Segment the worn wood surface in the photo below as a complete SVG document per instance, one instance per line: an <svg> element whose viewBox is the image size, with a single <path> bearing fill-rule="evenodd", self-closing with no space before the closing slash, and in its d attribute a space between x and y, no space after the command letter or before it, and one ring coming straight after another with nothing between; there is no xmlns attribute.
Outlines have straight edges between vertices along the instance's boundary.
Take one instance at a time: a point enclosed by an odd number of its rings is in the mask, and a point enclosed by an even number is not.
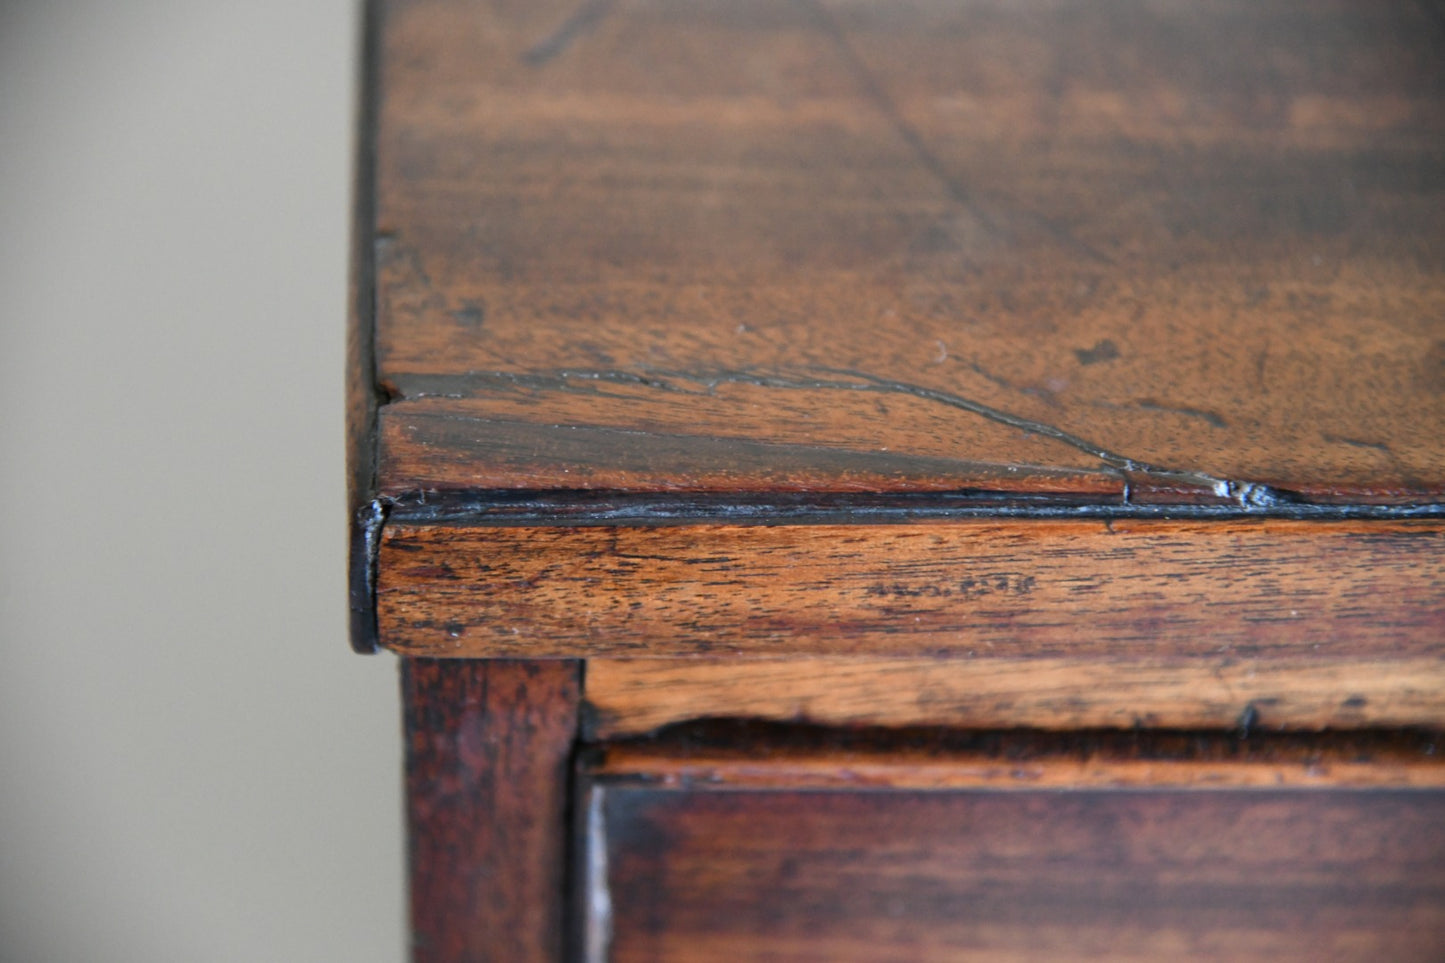
<svg viewBox="0 0 1445 963"><path fill-rule="evenodd" d="M593 707L599 732L631 732L700 713L885 725L1439 725L1445 615L1445 99L1445 21L1432 3L1281 0L981 0L698 0L386 0L375 5L364 115L350 373L354 626L413 659L405 663L416 958L550 960L560 952L567 759L578 723L581 657L673 656L696 665L599 664ZM616 959L1425 959L1445 942L1445 802L1429 765L1239 761L1053 760L1039 778L1076 791L993 791L1017 778L906 758L755 772L733 758L673 759L657 785L637 786L646 759L615 757L582 800L587 952ZM698 657L805 658L755 688ZM1108 512L1111 522L965 515ZM927 786L885 788L907 764ZM1131 519L1164 506L1193 520Z"/></svg>
<svg viewBox="0 0 1445 963"><path fill-rule="evenodd" d="M719 791L696 785L674 789L600 782L591 790L597 835L589 842L606 850L594 880L607 894L589 905L609 910L610 952L591 957L616 961L840 961L1023 960L1435 961L1445 943L1445 792L1257 789L1020 791L794 790Z"/></svg>
<svg viewBox="0 0 1445 963"><path fill-rule="evenodd" d="M1030 492L1108 504L1223 502L1268 507L1281 491L1317 503L1438 501L1445 479L1445 30L1432 3L1339 0L902 2L883 5L852 0L558 0L481 4L460 0L393 0L381 46L375 227L378 376L391 401L380 412L378 493L401 501L423 492L556 491L674 493Z"/></svg>
<svg viewBox="0 0 1445 963"><path fill-rule="evenodd" d="M1445 526L1439 522L1313 522L1249 520L1236 522L1082 521L953 522L885 525L474 528L389 525L380 556L379 620L385 642L409 654L446 656L757 655L931 655L977 659L1064 658L1190 659L1212 667L1226 658L1297 661L1302 668L1341 658L1355 663L1441 657L1445 639Z"/></svg>
<svg viewBox="0 0 1445 963"><path fill-rule="evenodd" d="M576 731L581 669L573 662L403 660L402 665L406 738L413 958L417 963L559 963L562 956L570 754Z"/></svg>
<svg viewBox="0 0 1445 963"><path fill-rule="evenodd" d="M946 726L974 729L1030 727L1062 730L1101 727L1228 730L1242 724L1271 729L1341 729L1425 726L1445 728L1445 657L1311 657L1297 651L1256 657L1225 653L1216 657L920 658L775 657L744 659L593 659L588 662L585 697L588 737L602 739L641 734L686 720L729 717L838 726Z"/></svg>

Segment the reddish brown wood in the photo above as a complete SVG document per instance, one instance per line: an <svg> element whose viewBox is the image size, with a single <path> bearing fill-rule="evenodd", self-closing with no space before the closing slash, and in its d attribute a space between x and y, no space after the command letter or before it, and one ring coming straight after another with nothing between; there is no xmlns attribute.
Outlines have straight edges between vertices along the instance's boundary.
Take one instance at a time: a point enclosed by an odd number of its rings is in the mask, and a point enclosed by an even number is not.
<svg viewBox="0 0 1445 963"><path fill-rule="evenodd" d="M774 680L718 663L596 678L598 731L627 732L704 713L856 724L1153 725L1438 725L1445 632L1445 69L1440 18L1423 2L1256 0L901 0L535 0L377 0L363 125L349 385L354 626L408 656L789 658ZM612 897L615 959L1095 958L1398 959L1436 955L1445 925L1441 796L1431 768L1341 763L1319 788L1263 792L1262 779L1318 787L1313 771L1211 761L1047 769L1054 791L983 792L948 761L926 763L928 792L890 782L888 759L866 761L876 791L840 791L852 763L836 758L749 782L737 760L671 762L659 785L637 787L646 759L600 775L582 815L592 846L589 952L601 959ZM407 663L409 781L418 959L554 959L559 949L566 760L579 716L578 663ZM811 657L883 659L875 678ZM1084 789L1113 779L1137 791ZM1205 779L1235 788L1182 791ZM1139 521L1164 505L1174 520Z"/></svg>
<svg viewBox="0 0 1445 963"><path fill-rule="evenodd" d="M379 492L401 498L423 491L844 492L1031 491L1107 503L1233 501L1261 482L1325 503L1437 501L1445 490L1445 164L1445 38L1427 3L1341 0L1025 2L805 0L603 3L392 2L382 48L377 200L379 376L393 399L381 412Z"/></svg>
<svg viewBox="0 0 1445 963"><path fill-rule="evenodd" d="M572 662L404 660L402 664L406 722L408 815L411 838L411 899L414 960L421 963L558 963L562 949L569 760L577 722L580 666Z"/></svg>
<svg viewBox="0 0 1445 963"><path fill-rule="evenodd" d="M707 526L620 528L389 526L381 555L379 617L384 643L409 654L567 656L634 655L932 655L979 659L1030 658L1149 659L1382 660L1445 655L1445 523L1016 521L879 525Z"/></svg>
<svg viewBox="0 0 1445 963"><path fill-rule="evenodd" d="M1103 727L1229 730L1247 718L1254 727L1274 729L1344 729L1422 726L1445 728L1445 657L1310 657L1296 653L1259 657L1224 654L1217 657L915 658L819 657L724 659L589 659L585 692L589 736L600 739L640 734L687 720L730 717L839 726L949 726L970 729L1005 729L1022 726L1060 730Z"/></svg>
<svg viewBox="0 0 1445 963"><path fill-rule="evenodd" d="M602 782L591 791L606 862L597 864L609 898L592 904L610 908L610 953L593 957L616 963L678 961L1082 960L1435 961L1445 940L1445 791L1217 790L938 791L715 790L698 783L681 790Z"/></svg>

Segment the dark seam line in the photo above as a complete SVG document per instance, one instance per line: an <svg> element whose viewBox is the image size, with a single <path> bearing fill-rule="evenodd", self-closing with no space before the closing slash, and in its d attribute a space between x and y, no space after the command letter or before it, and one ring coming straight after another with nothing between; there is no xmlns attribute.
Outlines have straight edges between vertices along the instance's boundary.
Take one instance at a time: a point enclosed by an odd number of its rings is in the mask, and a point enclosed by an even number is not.
<svg viewBox="0 0 1445 963"><path fill-rule="evenodd" d="M1230 504L1149 504L1083 503L1056 496L1018 496L996 492L929 493L915 496L841 497L810 495L805 502L756 494L673 496L639 493L598 497L598 492L574 491L537 494L505 491L417 492L400 493L389 500L389 519L399 524L509 527L542 525L552 527L726 525L892 524L923 521L1147 520L1182 521L1221 521L1251 519L1315 521L1427 521L1445 518L1445 504L1373 505L1288 504L1266 509L1244 508Z"/></svg>
<svg viewBox="0 0 1445 963"><path fill-rule="evenodd" d="M918 161L945 189L951 199L994 234L1005 234L1004 230L979 205L972 193L946 169L937 156L932 152L914 127L903 117L896 104L863 60L837 22L817 0L794 0L826 35L865 93L895 132L905 143Z"/></svg>

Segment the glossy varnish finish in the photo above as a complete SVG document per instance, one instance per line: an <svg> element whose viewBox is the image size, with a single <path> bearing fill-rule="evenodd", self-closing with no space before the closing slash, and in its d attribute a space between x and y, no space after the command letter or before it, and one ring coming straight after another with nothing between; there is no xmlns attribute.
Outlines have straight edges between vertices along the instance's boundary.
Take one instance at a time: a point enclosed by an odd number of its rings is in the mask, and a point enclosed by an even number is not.
<svg viewBox="0 0 1445 963"><path fill-rule="evenodd" d="M792 492L1023 492L1112 504L1217 502L1267 508L1280 496L1330 504L1436 501L1445 485L1445 243L1445 34L1429 3L1295 0L911 3L874 4L841 0L478 4L458 0L392 2L382 46L376 196L376 369L391 402L380 410L378 493L392 499L423 491Z"/></svg>
<svg viewBox="0 0 1445 963"><path fill-rule="evenodd" d="M408 660L402 662L405 706L413 959L417 963L555 963L562 954L570 755L576 732L580 671L576 662L487 662Z"/></svg>

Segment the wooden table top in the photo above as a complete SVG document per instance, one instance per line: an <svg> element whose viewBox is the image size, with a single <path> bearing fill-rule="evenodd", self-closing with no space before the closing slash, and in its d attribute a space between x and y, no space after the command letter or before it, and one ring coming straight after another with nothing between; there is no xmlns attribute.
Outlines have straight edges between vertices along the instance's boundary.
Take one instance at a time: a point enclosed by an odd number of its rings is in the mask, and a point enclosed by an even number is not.
<svg viewBox="0 0 1445 963"><path fill-rule="evenodd" d="M1051 515L1369 519L1439 518L1445 471L1445 20L1430 3L1338 0L862 2L855 0L602 0L484 3L461 0L394 0L374 6L359 185L352 357L352 500L359 514L355 610L365 640L382 526L821 521Z"/></svg>

